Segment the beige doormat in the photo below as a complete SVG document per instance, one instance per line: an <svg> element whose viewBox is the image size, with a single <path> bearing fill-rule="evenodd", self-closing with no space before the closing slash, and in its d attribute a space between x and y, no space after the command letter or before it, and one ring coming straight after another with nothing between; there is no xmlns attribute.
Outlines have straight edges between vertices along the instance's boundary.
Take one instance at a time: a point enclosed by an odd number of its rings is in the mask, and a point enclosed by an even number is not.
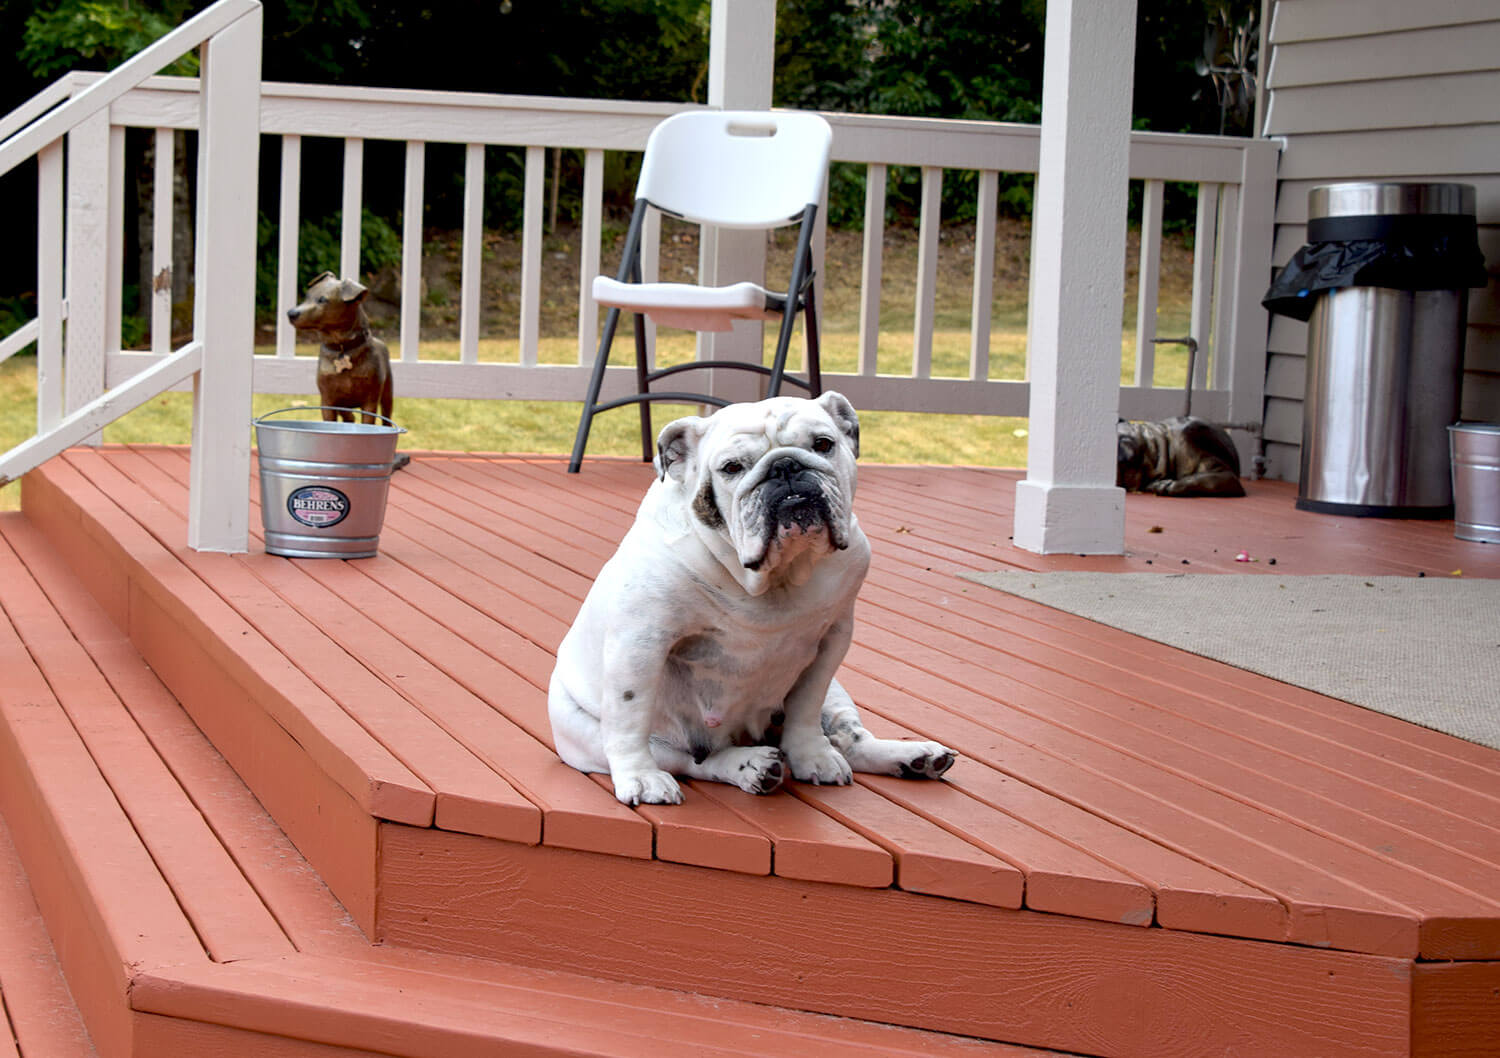
<svg viewBox="0 0 1500 1058"><path fill-rule="evenodd" d="M1143 637L1500 750L1500 581L1452 578L1232 575L1006 571L965 575L968 579Z"/></svg>

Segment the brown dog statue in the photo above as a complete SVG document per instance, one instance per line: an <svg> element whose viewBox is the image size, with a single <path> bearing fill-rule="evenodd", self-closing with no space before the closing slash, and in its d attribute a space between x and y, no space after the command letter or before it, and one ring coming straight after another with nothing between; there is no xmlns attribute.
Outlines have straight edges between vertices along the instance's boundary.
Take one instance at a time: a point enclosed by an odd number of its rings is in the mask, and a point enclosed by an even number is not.
<svg viewBox="0 0 1500 1058"><path fill-rule="evenodd" d="M1222 427L1193 416L1181 416L1161 421L1119 421L1117 428L1117 485L1129 491L1148 492L1168 496L1198 496L1237 497L1246 495L1239 479L1240 461L1233 441Z"/></svg>
<svg viewBox="0 0 1500 1058"><path fill-rule="evenodd" d="M299 333L316 338L320 344L317 384L325 420L355 421L354 411L363 412L362 422L373 423L377 413L389 420L393 405L393 387L388 347L373 335L361 304L369 291L353 279L340 279L330 272L324 272L309 283L304 301L287 312L288 320Z"/></svg>

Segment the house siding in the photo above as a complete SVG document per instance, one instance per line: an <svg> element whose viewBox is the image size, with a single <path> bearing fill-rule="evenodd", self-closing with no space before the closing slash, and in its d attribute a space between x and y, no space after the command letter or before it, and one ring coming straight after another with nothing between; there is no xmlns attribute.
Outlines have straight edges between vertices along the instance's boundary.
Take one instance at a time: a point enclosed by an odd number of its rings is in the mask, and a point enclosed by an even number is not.
<svg viewBox="0 0 1500 1058"><path fill-rule="evenodd" d="M1306 240L1308 190L1322 183L1373 180L1462 182L1476 186L1480 245L1492 280L1487 288L1471 290L1461 408L1465 420L1500 421L1500 244L1500 4L1493 0L1360 0L1277 0L1273 6L1268 38L1263 134L1282 139L1272 263L1279 269ZM1268 476L1288 480L1298 478L1303 418L1307 325L1275 315L1269 327L1264 427Z"/></svg>

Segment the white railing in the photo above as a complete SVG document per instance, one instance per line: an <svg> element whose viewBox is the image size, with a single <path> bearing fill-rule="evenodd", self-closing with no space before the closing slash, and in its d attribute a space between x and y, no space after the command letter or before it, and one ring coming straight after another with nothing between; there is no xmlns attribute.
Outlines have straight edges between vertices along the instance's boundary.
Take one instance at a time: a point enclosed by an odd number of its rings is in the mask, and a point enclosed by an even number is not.
<svg viewBox="0 0 1500 1058"><path fill-rule="evenodd" d="M284 310L295 302L302 141L317 136L343 141L342 198L341 275L358 274L364 146L370 140L405 143L404 231L397 390L404 397L581 400L597 338L598 314L587 293L599 269L605 151L640 151L652 127L678 105L352 88L267 83L262 87L261 132L278 140L281 161L276 355L255 358L257 392L309 392L311 368L293 357L295 339ZM826 114L834 128L833 159L868 166L858 368L854 374L825 373L825 385L842 389L859 407L1026 416L1029 390L1024 380L990 378L988 350L997 189L1001 172L1035 173L1040 130L1035 126L983 122ZM1238 138L1134 133L1129 176L1144 183L1134 381L1121 389L1121 413L1131 418L1163 417L1181 411L1183 392L1153 384L1155 323L1161 242L1161 202L1166 182L1187 182L1198 188L1190 333L1199 344L1193 411L1216 419L1259 420L1265 325L1257 303L1266 279L1274 192L1275 146ZM478 356L485 146L525 148L524 211L518 359L513 363L482 362ZM424 161L428 144L459 144L465 151L458 361L423 359L419 327ZM584 152L577 363L563 365L538 362L545 165L548 148ZM933 378L931 367L941 189L945 171L976 171L978 192L970 361L967 378ZM919 268L910 372L886 375L876 372L886 175L891 166L920 166L923 180ZM159 77L116 103L113 122L165 131L196 128L191 82ZM122 380L150 363L154 354L120 352L116 342L108 353L110 380ZM623 394L634 387L632 369L612 367L605 393ZM172 239L159 209L157 239ZM648 260L659 232L647 232Z"/></svg>
<svg viewBox="0 0 1500 1058"><path fill-rule="evenodd" d="M189 508L189 545L202 550L244 550L248 532L249 408L255 237L255 198L262 10L259 0L221 0L101 78L70 77L45 90L0 123L0 175L35 157L38 189L37 316L0 342L0 360L34 342L37 347L37 434L0 457L0 484L12 480L71 445L91 440L104 426L165 390L194 379L193 453ZM163 350L127 380L109 381L106 353L120 348L120 281L123 247L123 129L111 116L112 106L158 71L199 47L203 74L189 99L203 134L198 168L197 303L192 339L176 350ZM248 425L240 430L213 428L234 420Z"/></svg>
<svg viewBox="0 0 1500 1058"><path fill-rule="evenodd" d="M358 274L365 144L378 139L405 144L401 285L396 388L402 397L580 400L597 339L598 311L587 296L604 240L603 180L606 152L641 150L651 129L677 105L264 83L260 88L259 126L268 154L281 162L275 353L246 358L255 392L311 393L314 368L298 357L285 309L297 301L296 267L303 141L320 137L342 142L342 173L330 174L342 193L341 274ZM1036 172L1040 131L1035 125L828 114L834 129L833 159L868 167L857 365L852 373L824 372L825 386L841 389L861 408L1026 416L1030 397L1025 379L991 378L989 349L997 186L1001 174ZM1160 263L1162 188L1171 181L1198 187L1190 332L1200 346L1192 410L1220 421L1260 422L1266 321L1258 302L1269 272L1276 148L1266 141L1136 132L1131 139L1130 178L1143 182L1135 375L1120 391L1120 413L1131 418L1160 418L1182 411L1183 390L1154 384L1153 342ZM75 166L94 174L84 191L69 194L68 219L105 215L98 239L69 242L69 265L99 277L87 308L96 326L68 328L69 407L74 407L73 358L104 364L97 388L120 387L167 357L164 294L157 294L151 352L121 350L119 237L123 212L122 135L127 127L154 131L158 182L170 181L173 131L198 129L203 119L195 80L157 77L116 95L108 111L108 128L68 146ZM514 363L482 360L479 352L485 147L525 148L524 207L518 352ZM420 321L424 162L429 144L458 145L465 156L457 360L424 357ZM538 361L545 164L550 147L583 152L576 361L565 365ZM932 363L941 191L945 174L967 170L978 174L969 366L965 377L934 377ZM922 174L919 264L909 372L877 372L886 176L891 166L918 166ZM154 260L171 261L170 198L158 187ZM605 396L634 389L633 369L621 366L609 372ZM231 344L242 351L250 345L253 326L242 317ZM211 215L199 209L199 261ZM647 232L648 263L659 245L660 229ZM43 198L43 217L57 213L56 200ZM81 310L70 289L70 321Z"/></svg>

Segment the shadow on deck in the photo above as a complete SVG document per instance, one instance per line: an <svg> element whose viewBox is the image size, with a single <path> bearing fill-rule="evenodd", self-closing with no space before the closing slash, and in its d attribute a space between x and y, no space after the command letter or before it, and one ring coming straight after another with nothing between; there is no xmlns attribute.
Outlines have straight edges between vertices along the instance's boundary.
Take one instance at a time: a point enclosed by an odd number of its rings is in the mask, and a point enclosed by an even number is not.
<svg viewBox="0 0 1500 1058"><path fill-rule="evenodd" d="M1290 487L1256 482L1247 500L1129 499L1126 557L1042 559L1009 546L1014 473L968 469L864 467L857 510L876 553L842 678L876 733L938 738L964 755L944 783L861 778L848 788L793 787L764 798L693 782L681 807L628 809L552 755L544 698L554 650L594 574L628 525L650 468L601 459L570 479L557 459L423 455L395 477L379 558L349 562L195 553L185 549L187 454L177 448L73 450L25 479L25 514L0 516L0 803L63 972L101 1055L225 1054L1030 1054L1030 1046L1098 1055L1451 1055L1487 1053L1500 1030L1500 754L964 582L957 572L998 568L1235 571L1237 549L1279 557L1276 574L1447 572L1500 577L1500 549L1453 540L1451 525L1340 520L1293 511Z"/></svg>

